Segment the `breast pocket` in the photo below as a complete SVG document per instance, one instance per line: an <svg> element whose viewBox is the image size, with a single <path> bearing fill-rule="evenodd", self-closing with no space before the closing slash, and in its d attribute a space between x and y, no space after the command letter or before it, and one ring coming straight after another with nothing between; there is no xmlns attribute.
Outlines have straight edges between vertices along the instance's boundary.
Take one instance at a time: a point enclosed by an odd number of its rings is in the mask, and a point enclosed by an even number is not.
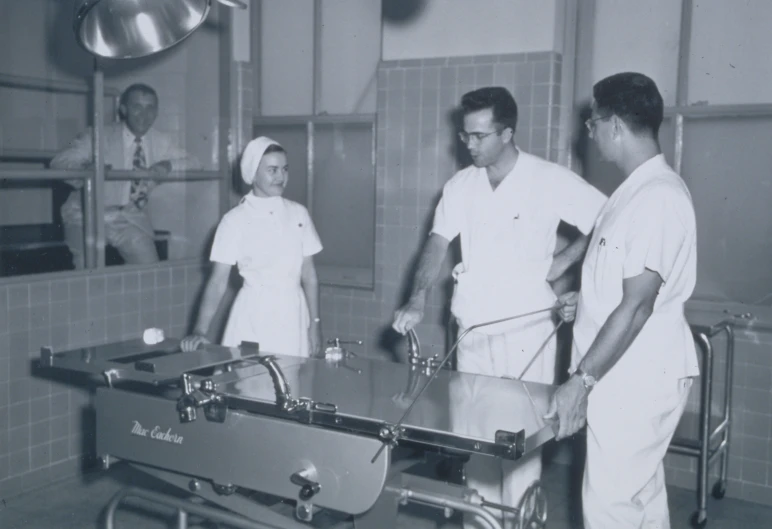
<svg viewBox="0 0 772 529"><path fill-rule="evenodd" d="M588 252L587 259L592 259L594 268L593 273L594 281L596 288L603 291L604 285L608 285L615 284L617 278L621 278L624 261L624 247L611 233L605 232L600 232L597 236L593 238L592 245Z"/></svg>

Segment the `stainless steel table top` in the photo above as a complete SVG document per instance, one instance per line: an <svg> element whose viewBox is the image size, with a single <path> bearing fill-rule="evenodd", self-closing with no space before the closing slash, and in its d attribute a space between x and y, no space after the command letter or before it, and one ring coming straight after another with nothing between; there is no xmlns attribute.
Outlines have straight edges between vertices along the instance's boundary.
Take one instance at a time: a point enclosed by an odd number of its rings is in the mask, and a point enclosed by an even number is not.
<svg viewBox="0 0 772 529"><path fill-rule="evenodd" d="M552 386L450 371L443 369L420 398L402 423L407 427L435 431L492 442L498 430L517 432L524 429L527 439L549 427L542 417L547 411L551 395L556 388ZM358 358L341 362L276 356L294 398L305 397L317 402L335 404L338 414L394 424L401 418L429 378L429 372L403 364ZM265 402L275 402L274 386L265 368L256 365L213 377L219 393Z"/></svg>

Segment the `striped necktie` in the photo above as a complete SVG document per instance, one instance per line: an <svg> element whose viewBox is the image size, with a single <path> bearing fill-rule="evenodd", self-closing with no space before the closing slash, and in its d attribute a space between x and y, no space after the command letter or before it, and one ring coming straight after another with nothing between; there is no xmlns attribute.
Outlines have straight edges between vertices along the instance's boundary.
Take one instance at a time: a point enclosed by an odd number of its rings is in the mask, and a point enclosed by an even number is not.
<svg viewBox="0 0 772 529"><path fill-rule="evenodd" d="M148 188L147 183L140 179L132 180L130 192L130 200L135 204L138 209L142 209L147 204L148 198ZM145 153L142 144L142 140L139 136L134 139L135 144L135 148L132 165L134 170L146 170L147 167Z"/></svg>

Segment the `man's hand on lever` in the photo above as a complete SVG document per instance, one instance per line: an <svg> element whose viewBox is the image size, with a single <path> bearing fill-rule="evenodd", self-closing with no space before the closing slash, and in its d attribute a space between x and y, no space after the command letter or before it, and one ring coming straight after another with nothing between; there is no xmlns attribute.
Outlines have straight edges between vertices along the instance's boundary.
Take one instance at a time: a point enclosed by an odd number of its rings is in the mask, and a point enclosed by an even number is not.
<svg viewBox="0 0 772 529"><path fill-rule="evenodd" d="M571 436L581 429L586 423L587 411L587 399L589 391L585 387L581 378L573 374L570 379L559 387L552 397L549 410L543 419L550 421L558 421L559 427L555 440L560 440Z"/></svg>
<svg viewBox="0 0 772 529"><path fill-rule="evenodd" d="M417 298L413 298L407 303L396 311L392 327L398 332L403 335L420 323L424 316L425 304L423 300Z"/></svg>
<svg viewBox="0 0 772 529"><path fill-rule="evenodd" d="M569 323L575 319L577 307L579 293L575 291L571 292L568 292L560 296L557 301L558 307L558 314L564 322Z"/></svg>
<svg viewBox="0 0 772 529"><path fill-rule="evenodd" d="M209 339L202 335L198 334L192 334L182 339L180 345L182 352L190 352L196 350L203 345L210 344L211 342Z"/></svg>
<svg viewBox="0 0 772 529"><path fill-rule="evenodd" d="M560 386L552 397L549 409L543 419L551 421L558 421L559 428L555 438L559 440L573 435L585 425L587 412L587 398L589 391L585 386L581 378L573 374L568 381ZM569 323L575 319L579 292L567 292L559 297L557 302L558 314L563 321Z"/></svg>

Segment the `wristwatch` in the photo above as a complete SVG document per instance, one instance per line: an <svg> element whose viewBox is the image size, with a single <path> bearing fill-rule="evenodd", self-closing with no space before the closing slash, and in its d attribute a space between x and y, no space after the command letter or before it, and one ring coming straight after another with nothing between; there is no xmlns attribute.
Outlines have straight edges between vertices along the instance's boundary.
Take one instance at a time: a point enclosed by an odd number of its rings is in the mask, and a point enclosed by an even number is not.
<svg viewBox="0 0 772 529"><path fill-rule="evenodd" d="M583 385L585 389L590 390L597 384L597 380L594 376L584 372L580 369L575 370L575 374L581 378Z"/></svg>

